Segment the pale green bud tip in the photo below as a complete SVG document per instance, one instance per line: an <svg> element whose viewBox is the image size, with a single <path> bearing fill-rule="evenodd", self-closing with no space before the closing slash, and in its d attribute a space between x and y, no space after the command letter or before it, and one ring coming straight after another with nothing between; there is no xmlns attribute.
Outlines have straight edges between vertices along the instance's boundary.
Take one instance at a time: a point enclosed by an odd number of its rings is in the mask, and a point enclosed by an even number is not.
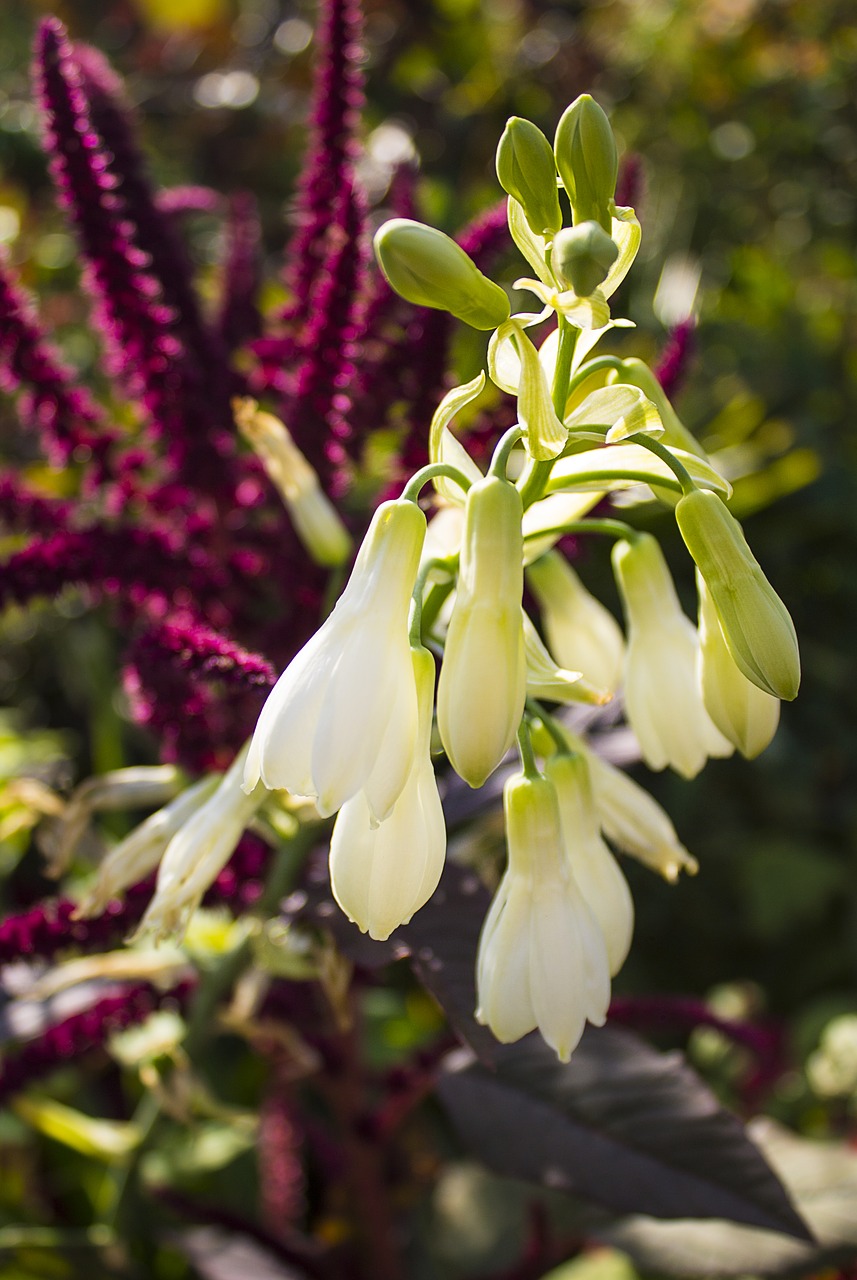
<svg viewBox="0 0 857 1280"><path fill-rule="evenodd" d="M676 519L686 545L708 587L729 650L737 666L753 684L778 699L793 700L801 682L798 643L790 615L766 578L746 541L741 527L718 496L710 491L696 490L682 498L676 508Z"/></svg>
<svg viewBox="0 0 857 1280"><path fill-rule="evenodd" d="M530 227L534 234L550 237L562 226L562 217L557 193L555 161L549 141L537 126L522 118L512 117L508 121L497 150L496 167L498 179L504 190L521 204Z"/></svg>
<svg viewBox="0 0 857 1280"><path fill-rule="evenodd" d="M574 290L579 297L589 297L606 278L619 253L618 246L597 221L589 220L560 231L554 241L552 264L559 274Z"/></svg>
<svg viewBox="0 0 857 1280"><path fill-rule="evenodd" d="M569 197L575 224L595 219L608 233L611 227L610 204L614 197L618 171L618 156L612 128L604 111L588 94L583 94L568 107L558 124L554 148L557 167Z"/></svg>
<svg viewBox="0 0 857 1280"><path fill-rule="evenodd" d="M507 319L510 313L509 301L504 291L481 273L467 254L449 237L440 231L409 219L394 219L382 224L374 238L374 250L382 270L391 287L404 298L414 304L447 311L475 328L485 330L496 328Z"/></svg>

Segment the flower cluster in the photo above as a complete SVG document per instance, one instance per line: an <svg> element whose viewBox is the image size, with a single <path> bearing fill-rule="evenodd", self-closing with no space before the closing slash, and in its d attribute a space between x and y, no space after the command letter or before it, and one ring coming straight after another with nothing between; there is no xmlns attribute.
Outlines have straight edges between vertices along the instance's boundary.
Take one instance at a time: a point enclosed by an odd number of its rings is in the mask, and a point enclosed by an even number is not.
<svg viewBox="0 0 857 1280"><path fill-rule="evenodd" d="M501 439L484 476L449 428L455 413L481 393L485 375L448 393L430 425L430 462L409 481L400 498L379 508L337 607L269 694L250 747L244 787L252 795L259 783L311 799L321 817L339 811L331 842L331 879L336 900L361 929L382 940L424 904L439 880L446 841L430 755L434 666L428 647L442 653L436 716L440 744L452 768L472 787L481 787L518 739L524 770L504 787L509 863L482 932L477 971L479 1016L504 1041L535 1029L567 1060L587 1021L600 1024L606 1016L611 982L630 946L634 912L626 880L601 834L672 875L689 862L667 827L651 833L652 802L617 804L612 778L571 740L540 701L606 700L620 689L645 762L693 777L709 756L762 751L776 729L779 700L797 694L799 660L793 627L726 506L730 488L681 424L650 371L638 361L590 355L612 325L608 301L633 262L641 234L633 209L615 206L616 149L608 119L592 99L583 95L562 116L553 147L530 121L510 120L497 152L497 173L508 194L509 230L536 276L518 281L543 303L541 311L511 315L507 295L445 234L409 219L392 219L375 236L376 255L389 282L407 300L448 312L476 328L492 330L487 363L494 383L517 397L518 421ZM684 615L658 540L620 520L586 516L611 491L639 485L674 498L676 522L700 576L700 628ZM628 639L555 548L563 533L613 537L613 565L625 612ZM541 610L550 653L523 609L525 566ZM438 536L428 539L418 493L430 481L436 489ZM527 330L552 317L556 327L537 348ZM570 204L573 225L563 228L557 183Z"/></svg>
<svg viewBox="0 0 857 1280"><path fill-rule="evenodd" d="M16 282L0 277L8 385L36 381L40 395L26 404L63 460L89 448L102 511L29 501L39 534L5 565L8 599L58 590L69 577L115 599L133 631L125 682L137 714L193 772L206 772L110 852L77 914L94 915L158 866L156 891L139 927L158 936L180 933L251 823L279 833L336 816L330 839L331 888L344 913L373 938L386 939L430 899L443 871L447 840L433 747L471 788L481 787L517 744L522 768L504 786L508 863L482 931L477 967L478 1017L506 1042L537 1028L562 1059L570 1057L587 1021L600 1024L631 942L634 904L611 844L671 878L696 866L654 800L570 733L560 708L621 697L645 763L693 777L710 756L763 751L776 730L780 700L796 696L800 665L793 626L727 507L731 487L677 416L655 374L639 360L592 353L615 326L609 303L634 262L642 233L633 209L616 203L618 152L607 116L587 94L567 107L552 144L531 121L510 119L496 152L510 235L533 274L515 282L537 299L537 310L512 313L508 295L466 246L493 243L495 224L460 243L406 215L385 221L373 241L382 275L369 276L364 202L354 169L354 119L360 99L357 7L349 0L329 0L314 125L318 144L305 173L291 304L263 337L254 299L255 222L247 200L233 201L226 291L215 319L202 316L169 207L150 193L127 116L100 58L69 43L59 22L43 24L36 63L53 170L80 239L112 374L139 419L135 436L101 434L99 410L81 395L29 316ZM359 470L367 406L395 369L418 368L434 312L488 332L487 375L516 408L484 469L452 431L453 419L484 392L486 373L447 392L434 412L418 466L399 495L377 506L339 599L318 629L325 571L340 572L350 557L351 533L334 504ZM595 508L614 493L668 504L699 576L699 626L684 614L657 538ZM610 537L625 630L584 585L559 548L565 535ZM401 299L423 309L416 341L406 328L370 359L367 325L390 325ZM232 370L228 354L247 341L256 360L249 375ZM273 665L286 669L258 710ZM277 408L289 427L258 405L249 393ZM525 588L540 612L527 616ZM402 449L411 462L410 422Z"/></svg>

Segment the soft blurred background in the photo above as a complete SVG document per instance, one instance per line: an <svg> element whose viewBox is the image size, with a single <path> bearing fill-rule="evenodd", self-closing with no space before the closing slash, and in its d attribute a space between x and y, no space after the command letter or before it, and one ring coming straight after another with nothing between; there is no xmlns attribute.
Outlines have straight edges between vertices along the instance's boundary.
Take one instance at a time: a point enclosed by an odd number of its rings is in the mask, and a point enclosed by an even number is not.
<svg viewBox="0 0 857 1280"><path fill-rule="evenodd" d="M715 995L723 1011L768 1016L784 1029L793 1066L766 1101L767 1108L811 1135L840 1128L857 1093L857 1035L834 1069L818 1048L831 1021L857 1011L857 685L853 671L857 609L857 272L857 17L851 0L595 0L559 4L530 0L367 0L366 182L380 202L394 165L408 159L419 165L422 216L451 232L498 197L492 155L507 115L527 115L551 134L560 110L579 92L591 91L610 112L623 149L641 158L637 209L645 231L641 257L615 308L637 322L624 347L654 359L671 325L693 310L698 318L695 357L676 403L683 418L738 474L735 505L758 557L795 617L803 651L804 684L772 747L758 761L713 762L695 782L639 775L668 808L685 843L700 858L700 875L671 890L630 866L639 920L635 947L617 990ZM71 360L87 371L95 350L76 291L75 246L54 203L37 137L28 79L29 46L37 19L50 10L109 55L138 106L153 167L162 183L203 183L225 191L250 187L261 201L271 282L289 229L289 201L302 152L311 64L312 4L271 0L3 0L0 51L0 241L39 294ZM32 621L17 618L5 631L7 655L0 661L0 705L23 707L15 726L37 736L28 750L98 763L114 759L109 713L100 715L71 652L61 659ZM735 1054L709 1035L691 1047L728 1097ZM192 229L202 279L216 258L217 224L200 217ZM14 771L21 741L0 722L0 770ZM11 864L28 836L6 811ZM671 561L690 598L691 576L675 545ZM475 352L462 341L459 373L470 377ZM605 568L595 552L589 572L610 592ZM86 644L109 644L86 619ZM13 431L8 403L0 421Z"/></svg>

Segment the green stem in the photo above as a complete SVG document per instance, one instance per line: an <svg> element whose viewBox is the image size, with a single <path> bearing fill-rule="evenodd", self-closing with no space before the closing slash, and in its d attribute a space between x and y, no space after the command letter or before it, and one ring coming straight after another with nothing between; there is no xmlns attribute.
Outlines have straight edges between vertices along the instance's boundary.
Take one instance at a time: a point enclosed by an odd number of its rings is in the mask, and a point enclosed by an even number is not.
<svg viewBox="0 0 857 1280"><path fill-rule="evenodd" d="M568 322L563 315L558 315L559 340L552 394L553 405L558 417L563 420L571 381L571 370L574 353L580 330Z"/></svg>
<svg viewBox="0 0 857 1280"><path fill-rule="evenodd" d="M529 779L537 778L539 774L531 739L529 728L525 719L522 720L517 733L517 743L521 759L524 776Z"/></svg>
<svg viewBox="0 0 857 1280"><path fill-rule="evenodd" d="M455 585L454 570L453 575L447 582L434 584L425 599L422 606L422 626L424 634L429 634L445 602Z"/></svg>
<svg viewBox="0 0 857 1280"><path fill-rule="evenodd" d="M695 490L696 486L689 472L667 447L644 433L636 433L627 437L628 443L635 443L647 449L663 460L675 474L681 487L683 494L687 495Z"/></svg>
<svg viewBox="0 0 857 1280"><path fill-rule="evenodd" d="M567 522L563 524L525 534L524 542L540 539L546 536L562 536L568 534L582 534L593 533L633 542L639 535L638 531L624 522L609 518L593 518Z"/></svg>
<svg viewBox="0 0 857 1280"><path fill-rule="evenodd" d="M421 566L415 584L412 597L409 620L409 642L412 647L419 647L422 641L424 610L427 614L426 606L431 600L431 592L428 601L424 602L423 597L428 578L432 571L440 569L447 572L454 579L458 558L458 554L447 557L436 557L429 560ZM439 605L434 611L431 621L436 618Z"/></svg>
<svg viewBox="0 0 857 1280"><path fill-rule="evenodd" d="M538 718L550 735L557 747L557 753L563 755L574 754L558 721L549 713L543 707L537 699L528 697L526 701L526 709L534 718Z"/></svg>
<svg viewBox="0 0 857 1280"><path fill-rule="evenodd" d="M519 425L515 425L504 433L494 450L488 474L502 479L506 479L506 472L509 458L514 447L525 434L524 428Z"/></svg>
<svg viewBox="0 0 857 1280"><path fill-rule="evenodd" d="M559 338L556 365L551 393L554 409L560 419L564 418L566 404L570 388L570 378L574 352L580 331L562 316L558 314L558 326ZM523 505L525 510L543 496L548 484L554 460L531 461L523 478L520 491Z"/></svg>
<svg viewBox="0 0 857 1280"><path fill-rule="evenodd" d="M466 494L471 486L471 482L467 476L457 468L447 463L438 462L428 464L416 472L411 478L402 492L400 500L417 501L422 488L428 481L440 476L444 476L454 481Z"/></svg>
<svg viewBox="0 0 857 1280"><path fill-rule="evenodd" d="M620 479L678 492L682 491L678 481L668 477L654 476L650 473L629 470L620 472L595 469L590 471L580 472L565 480L553 477L548 485L548 493L567 492L576 492L582 485L604 481L605 488L609 487L610 482Z"/></svg>
<svg viewBox="0 0 857 1280"><path fill-rule="evenodd" d="M569 384L568 392L569 396L593 374L605 370L621 370L624 362L616 356L604 355L592 359L579 368Z"/></svg>

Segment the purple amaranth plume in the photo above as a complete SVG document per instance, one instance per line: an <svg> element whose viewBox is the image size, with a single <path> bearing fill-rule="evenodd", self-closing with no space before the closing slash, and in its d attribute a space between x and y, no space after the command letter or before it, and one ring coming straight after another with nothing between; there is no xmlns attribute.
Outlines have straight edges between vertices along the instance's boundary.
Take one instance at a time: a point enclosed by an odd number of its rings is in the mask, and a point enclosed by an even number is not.
<svg viewBox="0 0 857 1280"><path fill-rule="evenodd" d="M0 472L0 529L10 532L24 532L48 535L68 526L76 509L74 503L35 492L13 471Z"/></svg>
<svg viewBox="0 0 857 1280"><path fill-rule="evenodd" d="M355 360L365 325L365 282L368 249L363 231L365 220L364 201L358 188L348 182L337 198L328 239L330 250L322 271L317 276L312 298L312 318L307 328L306 351L283 407L283 417L296 443L329 488L333 472L342 473L352 435L350 390L356 382Z"/></svg>
<svg viewBox="0 0 857 1280"><path fill-rule="evenodd" d="M69 585L82 585L104 595L119 597L136 608L164 608L171 601L186 605L207 603L214 614L227 579L223 571L200 548L185 554L166 533L150 529L93 525L77 530L63 530L35 540L6 559L0 584L0 609L10 603L24 604L43 596L53 597Z"/></svg>
<svg viewBox="0 0 857 1280"><path fill-rule="evenodd" d="M155 192L156 207L164 214L177 217L188 215L217 214L222 211L224 201L220 193L208 187L197 185L182 185Z"/></svg>
<svg viewBox="0 0 857 1280"><path fill-rule="evenodd" d="M689 317L676 325L671 331L654 372L667 396L672 398L680 388L685 378L694 353L696 323L694 317Z"/></svg>
<svg viewBox="0 0 857 1280"><path fill-rule="evenodd" d="M623 207L629 206L636 209L644 196L645 173L641 156L629 151L623 158L620 166L615 195L615 201L618 206Z"/></svg>
<svg viewBox="0 0 857 1280"><path fill-rule="evenodd" d="M152 623L137 634L132 643L123 681L138 722L148 727L160 742L164 759L180 761L193 771L226 765L252 730L262 706L263 696L277 679L268 661L243 649L199 620L181 621L169 619Z"/></svg>
<svg viewBox="0 0 857 1280"><path fill-rule="evenodd" d="M89 954L108 950L118 945L139 923L150 901L154 887L154 877L149 877L125 891L123 898L112 901L101 915L84 919L74 919L77 903L68 898L48 899L24 911L11 915L0 921L0 967L29 957L50 961L67 952ZM254 903L261 892L269 856L268 847L254 834L244 833L229 862L210 887L204 899L207 905L231 905L237 911Z"/></svg>
<svg viewBox="0 0 857 1280"><path fill-rule="evenodd" d="M16 280L7 262L0 256L0 385L8 392L19 393L18 406L23 423L38 435L50 461L56 465L64 465L76 457L85 462L92 454L102 460L117 436L107 429L101 409L77 380L77 375L65 365L39 326L32 301Z"/></svg>
<svg viewBox="0 0 857 1280"><path fill-rule="evenodd" d="M238 193L230 199L226 230L226 249L224 257L223 281L217 327L225 349L230 353L260 335L262 321L258 306L258 297L260 282L260 245L261 231L256 200L248 193Z"/></svg>
<svg viewBox="0 0 857 1280"><path fill-rule="evenodd" d="M208 361L216 348L200 319L187 268L170 219L158 211L142 175L129 126L110 94L109 78L98 55L75 53L57 19L46 19L39 30L35 66L36 89L44 111L45 140L60 200L70 214L88 267L83 276L96 302L96 323L105 340L111 371L120 380L129 396L144 405L151 426L165 439L176 467L193 475L195 484L212 483L211 470L217 458L213 445L223 446L228 418L228 387L224 388L222 420L216 433L202 388L221 379L222 359L202 372L190 357ZM110 136L112 150L98 130L97 120Z"/></svg>
<svg viewBox="0 0 857 1280"><path fill-rule="evenodd" d="M306 349L300 334L310 314L310 302L315 279L327 260L330 212L345 187L353 183L353 165L357 148L355 136L363 104L362 44L362 12L359 0L321 0L317 60L309 121L307 156L299 183L295 207L296 230L288 249L286 283L293 300L281 317L290 326L283 352L284 360L296 349Z"/></svg>
<svg viewBox="0 0 857 1280"><path fill-rule="evenodd" d="M0 1102L87 1052L102 1047L111 1035L143 1021L165 1001L183 1003L192 992L192 983L184 982L165 995L146 984L127 985L120 993L105 996L87 1009L52 1026L38 1038L20 1047L15 1054L4 1058L0 1071Z"/></svg>

